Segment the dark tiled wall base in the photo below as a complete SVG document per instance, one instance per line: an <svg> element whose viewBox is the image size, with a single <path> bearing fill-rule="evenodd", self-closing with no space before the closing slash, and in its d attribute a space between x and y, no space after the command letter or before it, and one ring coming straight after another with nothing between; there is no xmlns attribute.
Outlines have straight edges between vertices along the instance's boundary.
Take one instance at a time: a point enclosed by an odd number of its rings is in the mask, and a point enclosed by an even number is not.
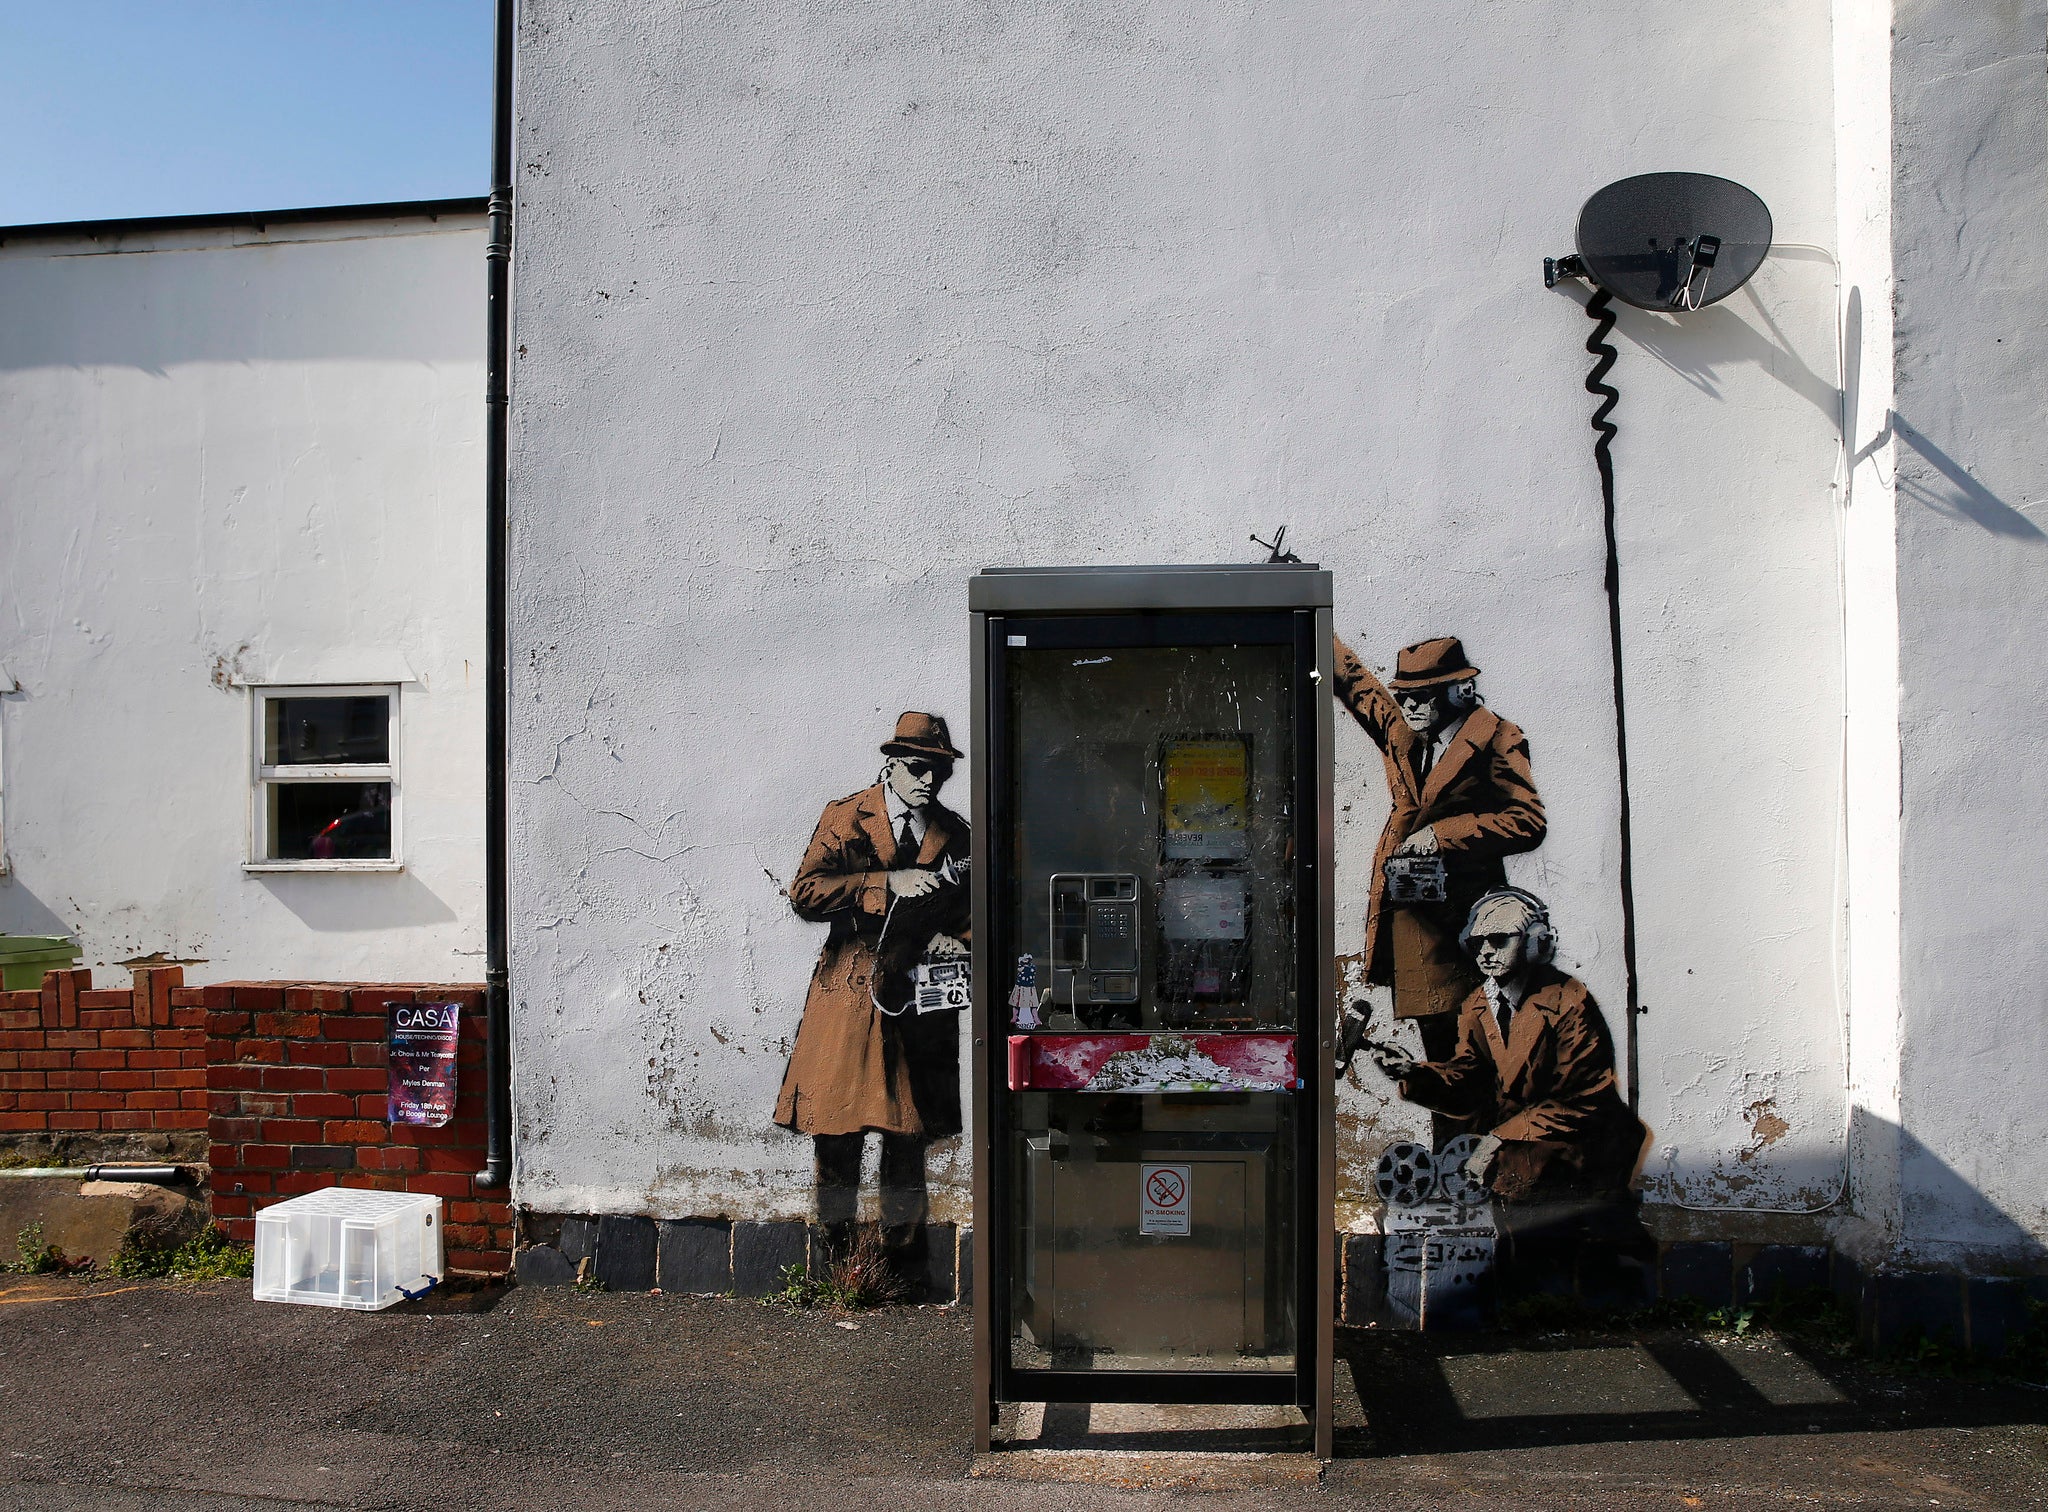
<svg viewBox="0 0 2048 1512"><path fill-rule="evenodd" d="M590 1260L590 1274L608 1290L763 1296L782 1290L789 1266L820 1275L825 1267L821 1231L800 1221L734 1222L721 1219L657 1220L632 1216L543 1218L529 1215L525 1227L540 1240L520 1245L515 1258L515 1275L523 1285L565 1285L575 1282L582 1261ZM972 1228L936 1223L927 1227L923 1300L939 1302L971 1301Z"/></svg>
<svg viewBox="0 0 2048 1512"><path fill-rule="evenodd" d="M1927 1272L1870 1272L1824 1246L1750 1245L1705 1241L1678 1241L1661 1245L1657 1273L1659 1296L1635 1301L1691 1299L1711 1307L1759 1305L1776 1297L1831 1288L1857 1319L1863 1345L1884 1354L1922 1337L1988 1358L1998 1358L2030 1324L2029 1303L2048 1306L2048 1277L1973 1277ZM1374 1234L1340 1235L1340 1322L1357 1327L1380 1322L1384 1295L1381 1236ZM1605 1287L1590 1291L1582 1279L1578 1299L1593 1309L1630 1305Z"/></svg>

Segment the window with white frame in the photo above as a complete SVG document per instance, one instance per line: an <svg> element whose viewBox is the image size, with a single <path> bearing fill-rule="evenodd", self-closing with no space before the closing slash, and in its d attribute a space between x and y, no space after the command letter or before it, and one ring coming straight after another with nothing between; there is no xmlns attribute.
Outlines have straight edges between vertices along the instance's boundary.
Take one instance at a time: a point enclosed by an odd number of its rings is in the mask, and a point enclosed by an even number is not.
<svg viewBox="0 0 2048 1512"><path fill-rule="evenodd" d="M256 869L303 870L391 869L399 864L398 690L396 686L253 687L254 786L249 864Z"/></svg>

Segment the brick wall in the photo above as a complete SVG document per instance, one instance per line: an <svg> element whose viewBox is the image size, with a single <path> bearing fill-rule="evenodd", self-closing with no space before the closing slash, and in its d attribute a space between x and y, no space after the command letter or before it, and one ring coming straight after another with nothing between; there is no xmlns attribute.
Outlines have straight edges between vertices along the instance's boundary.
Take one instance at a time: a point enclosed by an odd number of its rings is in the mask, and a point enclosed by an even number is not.
<svg viewBox="0 0 2048 1512"><path fill-rule="evenodd" d="M240 1241L253 1239L255 1213L270 1202L336 1184L425 1192L443 1197L445 1262L453 1270L502 1272L511 1268L512 1210L504 1193L479 1193L472 1176L485 1160L483 992L475 986L231 983L188 988L179 967L137 968L130 988L93 989L88 969L47 973L40 991L0 993L0 1139L23 1141L157 1132L206 1143L212 1211ZM387 1002L454 1001L463 1007L455 1115L443 1128L391 1124L387 1107Z"/></svg>
<svg viewBox="0 0 2048 1512"><path fill-rule="evenodd" d="M504 1194L478 1192L473 1177L485 1159L484 1032L481 988L420 985L295 985L237 982L203 988L213 1210L237 1239L253 1238L253 1214L278 1199L333 1185L427 1192L443 1197L445 1261L451 1270L503 1272L509 1268L513 1239L511 1207ZM394 1125L387 1121L387 1004L398 1001L458 1002L462 1010L456 1113L445 1127Z"/></svg>
<svg viewBox="0 0 2048 1512"><path fill-rule="evenodd" d="M39 991L0 992L0 1135L202 1130L209 1122L204 1018L198 990L182 987L182 968L136 969L131 988L93 990L89 970L48 972Z"/></svg>

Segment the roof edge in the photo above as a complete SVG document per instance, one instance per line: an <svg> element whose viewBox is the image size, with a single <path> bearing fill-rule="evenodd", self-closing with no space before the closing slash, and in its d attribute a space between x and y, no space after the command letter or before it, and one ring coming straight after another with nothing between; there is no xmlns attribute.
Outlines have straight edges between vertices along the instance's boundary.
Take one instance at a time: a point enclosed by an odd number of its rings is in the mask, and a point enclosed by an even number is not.
<svg viewBox="0 0 2048 1512"><path fill-rule="evenodd" d="M109 235L247 226L260 230L275 225L418 217L427 219L456 215L485 215L488 208L487 196L294 208L265 211L220 212L0 226L0 242L33 238L89 238Z"/></svg>

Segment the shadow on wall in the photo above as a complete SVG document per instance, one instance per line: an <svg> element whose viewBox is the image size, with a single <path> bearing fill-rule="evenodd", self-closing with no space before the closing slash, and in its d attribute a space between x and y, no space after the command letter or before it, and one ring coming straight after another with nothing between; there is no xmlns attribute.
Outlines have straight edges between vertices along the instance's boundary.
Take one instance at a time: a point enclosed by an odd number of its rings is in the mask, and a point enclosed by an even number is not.
<svg viewBox="0 0 2048 1512"><path fill-rule="evenodd" d="M1977 1274L2048 1274L2048 1243L2024 1226L1907 1129L1859 1107L1852 1112L1853 1172L1884 1171L1896 1161L1900 1184L1901 1230L1894 1241L1900 1267L1939 1267Z"/></svg>
<svg viewBox="0 0 2048 1512"><path fill-rule="evenodd" d="M269 243L223 242L152 254L103 255L118 242L92 242L95 255L78 255L76 242L53 242L45 256L36 242L11 243L0 261L0 297L9 311L0 335L0 371L95 366L132 367L159 377L181 363L364 360L400 362L482 361L482 326L469 295L480 260L484 231L424 220L402 232Z"/></svg>
<svg viewBox="0 0 2048 1512"><path fill-rule="evenodd" d="M2042 540L2048 536L2032 519L1994 494L1956 460L1895 412L1890 421L1892 432L1932 470L1931 474L1916 468L1898 467L1897 494L1948 517L1968 520L1997 535L2026 540Z"/></svg>
<svg viewBox="0 0 2048 1512"><path fill-rule="evenodd" d="M256 874L265 887L308 928L321 932L348 932L424 926L452 922L456 912L412 873L406 872Z"/></svg>
<svg viewBox="0 0 2048 1512"><path fill-rule="evenodd" d="M1755 325L1722 303L1685 314L1683 320L1631 308L1617 307L1619 332L1705 395L1718 398L1722 392L1722 375L1728 369L1745 365L1757 366L1823 414L1832 426L1839 423L1843 406L1840 395L1831 377L1816 371L1795 351L1750 284L1728 303L1748 302ZM1795 249L1774 251L1773 256L1798 261L1825 259Z"/></svg>
<svg viewBox="0 0 2048 1512"><path fill-rule="evenodd" d="M17 935L69 935L73 933L72 924L54 912L34 893L12 875L0 878L0 934Z"/></svg>

